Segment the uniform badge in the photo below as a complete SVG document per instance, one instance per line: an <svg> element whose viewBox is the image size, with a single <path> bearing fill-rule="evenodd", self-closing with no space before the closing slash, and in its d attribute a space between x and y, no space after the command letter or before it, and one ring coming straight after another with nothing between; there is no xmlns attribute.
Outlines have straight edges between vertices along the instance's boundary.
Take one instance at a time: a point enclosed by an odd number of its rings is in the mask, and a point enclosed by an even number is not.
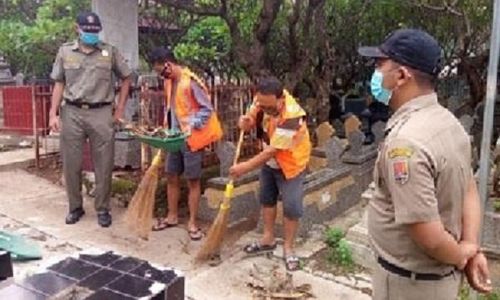
<svg viewBox="0 0 500 300"><path fill-rule="evenodd" d="M409 177L409 168L408 161L406 160L399 160L393 162L393 173L394 179L397 183L404 184L408 181Z"/></svg>
<svg viewBox="0 0 500 300"><path fill-rule="evenodd" d="M107 57L109 56L109 52L106 50L102 50L101 54L102 52L102 56Z"/></svg>
<svg viewBox="0 0 500 300"><path fill-rule="evenodd" d="M402 147L398 148L394 148L389 151L389 158L392 159L397 157L410 158L414 152L413 149L405 147Z"/></svg>

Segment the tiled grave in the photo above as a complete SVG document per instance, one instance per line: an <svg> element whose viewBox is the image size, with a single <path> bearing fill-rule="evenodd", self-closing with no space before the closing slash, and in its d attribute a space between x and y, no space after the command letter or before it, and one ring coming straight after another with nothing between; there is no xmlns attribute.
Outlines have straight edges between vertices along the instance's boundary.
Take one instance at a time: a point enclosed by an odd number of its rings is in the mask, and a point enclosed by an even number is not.
<svg viewBox="0 0 500 300"><path fill-rule="evenodd" d="M94 254L80 254L73 257L69 257L50 266L45 270L20 281L11 284L0 290L0 299L18 300L37 300L48 299L67 300L71 299L94 300L133 299L172 300L184 300L184 277L177 270L161 268L152 265L146 261L131 257L124 257L112 252Z"/></svg>

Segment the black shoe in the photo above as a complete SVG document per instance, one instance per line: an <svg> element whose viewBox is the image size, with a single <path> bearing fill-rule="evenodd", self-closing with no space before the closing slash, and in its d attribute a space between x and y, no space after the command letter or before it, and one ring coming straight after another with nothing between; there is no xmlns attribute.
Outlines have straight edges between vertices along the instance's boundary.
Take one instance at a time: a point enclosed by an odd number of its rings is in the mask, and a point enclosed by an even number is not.
<svg viewBox="0 0 500 300"><path fill-rule="evenodd" d="M98 220L98 224L102 227L107 227L111 226L112 222L112 218L109 212L108 211L104 211L102 212L98 212L98 217L97 215Z"/></svg>
<svg viewBox="0 0 500 300"><path fill-rule="evenodd" d="M81 208L77 208L71 212L66 216L65 223L68 224L68 225L77 223L85 213L85 211Z"/></svg>

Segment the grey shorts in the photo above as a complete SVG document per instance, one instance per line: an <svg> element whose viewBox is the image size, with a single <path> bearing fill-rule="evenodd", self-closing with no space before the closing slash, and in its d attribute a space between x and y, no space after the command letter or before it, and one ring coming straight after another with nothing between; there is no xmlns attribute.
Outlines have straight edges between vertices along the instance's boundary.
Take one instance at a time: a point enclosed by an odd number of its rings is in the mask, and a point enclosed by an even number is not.
<svg viewBox="0 0 500 300"><path fill-rule="evenodd" d="M174 152L168 153L166 161L166 166L165 170L168 175L179 175L184 174L185 179L200 179L201 177L203 157L203 150L193 152L188 149L186 145L184 145L179 152Z"/></svg>
<svg viewBox="0 0 500 300"><path fill-rule="evenodd" d="M291 179L287 180L284 175L281 169L274 169L266 165L264 165L261 170L260 177L260 193L259 197L261 205L269 207L277 205L278 197L283 201L283 210L286 217L290 219L297 219L303 216L303 196L305 172L302 173Z"/></svg>

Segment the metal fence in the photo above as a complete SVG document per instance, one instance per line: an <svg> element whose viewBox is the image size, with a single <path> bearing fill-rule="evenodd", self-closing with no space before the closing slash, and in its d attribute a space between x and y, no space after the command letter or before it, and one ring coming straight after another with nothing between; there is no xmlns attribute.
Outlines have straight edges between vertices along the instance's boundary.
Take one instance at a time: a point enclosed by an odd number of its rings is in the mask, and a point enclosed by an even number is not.
<svg viewBox="0 0 500 300"><path fill-rule="evenodd" d="M227 83L223 84L216 84L209 87L210 98L216 112L223 128L223 141L228 141L236 144L239 135L238 122L239 116L245 112L247 107L251 104L253 97L252 85L248 83ZM159 90L156 85L149 78L142 78L138 97L139 101L138 122L148 124L154 126L162 126L165 113L165 99L163 91ZM257 154L260 150L260 144L257 139L255 131L246 135L242 148L241 157L244 158ZM218 159L215 153L215 143L207 147L204 158L204 167L218 165Z"/></svg>
<svg viewBox="0 0 500 300"><path fill-rule="evenodd" d="M47 154L54 154L54 148L47 145L50 102L53 85L32 85L30 86L11 86L2 88L3 100L4 121L0 131L34 136L34 149L37 167L39 164L40 158ZM228 141L236 144L238 136L238 120L240 115L244 113L247 107L251 104L253 97L252 84L245 82L231 82L222 84L215 84L208 87L212 103L221 122L224 134L223 141ZM138 99L139 105L138 111L133 115L133 121L145 123L154 126L162 126L165 112L165 99L163 91L158 88L158 83L154 81L154 76L143 76L138 87L131 90L131 98ZM260 144L257 139L255 132L251 132L245 136L241 153L242 159L256 154L260 151ZM217 165L219 160L215 154L216 143L206 148L204 163L205 167ZM150 155L147 155L146 160L150 160Z"/></svg>
<svg viewBox="0 0 500 300"><path fill-rule="evenodd" d="M1 90L3 102L3 123L0 129L2 132L33 136L33 146L36 166L38 167L42 157L56 153L58 149L48 141L49 127L49 114L52 89L52 85L29 85L27 86L4 86Z"/></svg>

